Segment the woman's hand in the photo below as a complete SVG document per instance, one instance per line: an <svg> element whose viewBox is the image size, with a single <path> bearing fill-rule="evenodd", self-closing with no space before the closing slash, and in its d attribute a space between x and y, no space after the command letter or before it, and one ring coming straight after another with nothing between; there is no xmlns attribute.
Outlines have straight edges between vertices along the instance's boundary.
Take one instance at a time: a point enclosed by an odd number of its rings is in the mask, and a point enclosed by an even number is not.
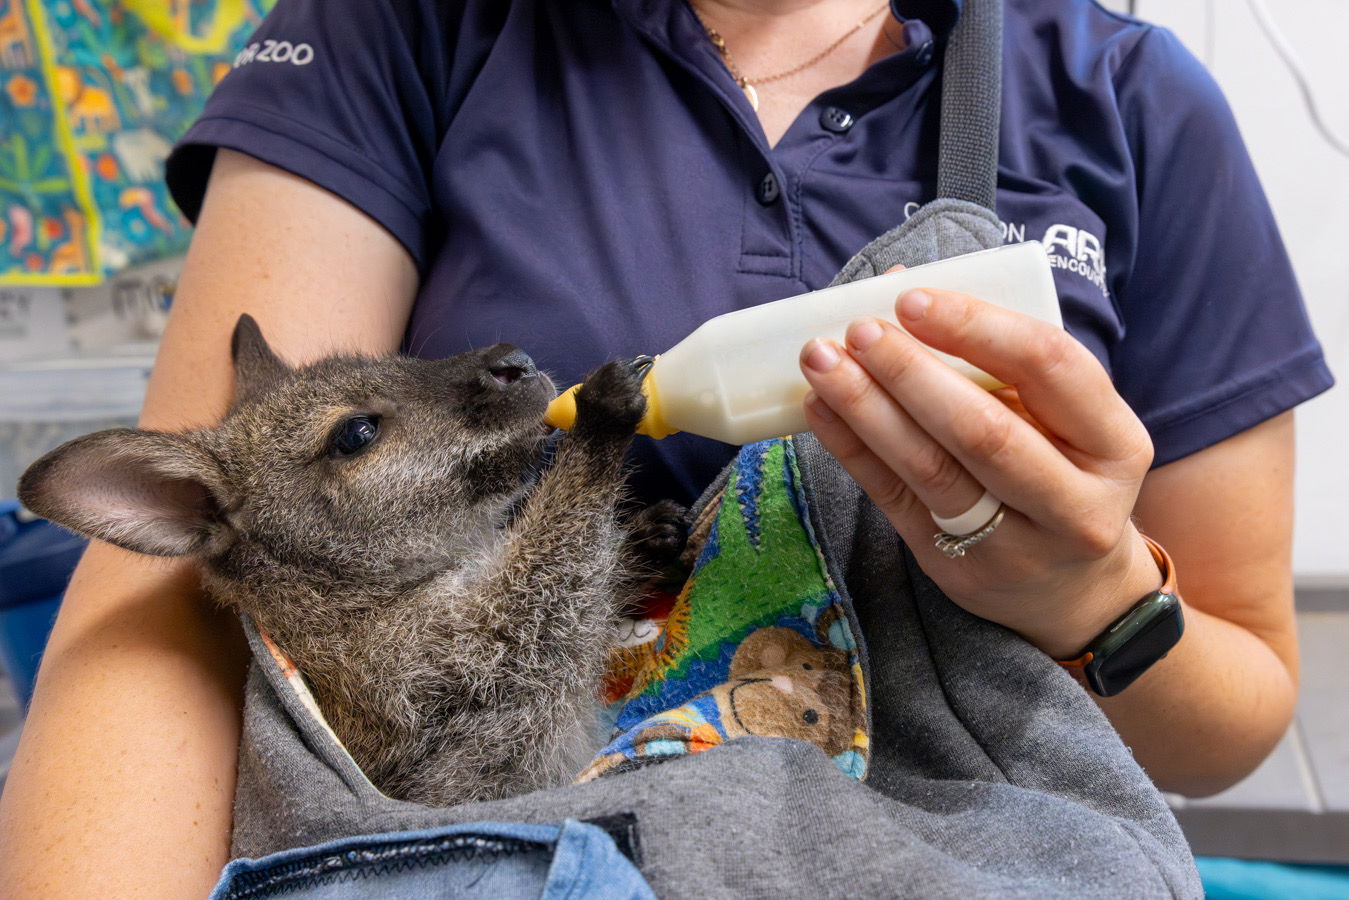
<svg viewBox="0 0 1349 900"><path fill-rule="evenodd" d="M1147 431L1113 387L1109 375L1088 350L1059 327L954 292L923 290L906 292L897 303L898 319L910 333L878 319L852 323L844 347L823 338L809 342L801 353L802 370L814 390L806 405L809 422L820 440L887 516L925 570L955 602L974 614L1012 628L1054 658L1072 658L1107 625L1162 582L1159 570L1129 518L1153 455ZM933 513L949 519L971 508L986 489L1005 504L1005 518L991 534L956 559L935 547ZM1013 387L987 392L931 354L924 345L962 358Z"/></svg>

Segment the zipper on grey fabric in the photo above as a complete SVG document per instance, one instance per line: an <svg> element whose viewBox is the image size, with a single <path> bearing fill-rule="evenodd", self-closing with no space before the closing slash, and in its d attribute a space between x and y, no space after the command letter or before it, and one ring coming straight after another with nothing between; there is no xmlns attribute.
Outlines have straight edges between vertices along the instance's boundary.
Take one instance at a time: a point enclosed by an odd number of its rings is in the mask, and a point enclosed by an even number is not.
<svg viewBox="0 0 1349 900"><path fill-rule="evenodd" d="M388 873L476 860L493 861L524 851L546 849L552 845L532 841L468 834L424 839L391 845L354 846L340 852L318 853L251 872L241 873L233 877L226 897L230 900L253 900L286 894L305 888L375 877Z"/></svg>

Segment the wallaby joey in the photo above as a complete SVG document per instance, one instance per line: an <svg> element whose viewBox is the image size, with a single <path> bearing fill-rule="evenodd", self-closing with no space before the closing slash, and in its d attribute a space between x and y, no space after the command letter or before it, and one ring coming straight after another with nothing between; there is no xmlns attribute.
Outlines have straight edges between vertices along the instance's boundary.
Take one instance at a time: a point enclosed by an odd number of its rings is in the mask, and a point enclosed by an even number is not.
<svg viewBox="0 0 1349 900"><path fill-rule="evenodd" d="M550 468L536 475L549 431L540 420L556 389L524 352L504 344L437 361L402 358L330 358L297 369L274 355L251 317L242 316L232 336L237 396L221 425L186 434L116 428L75 439L38 460L20 480L20 498L32 511L88 536L151 555L195 557L213 600L251 616L299 666L331 726L372 782L393 797L439 806L505 796L565 781L584 764L594 726L596 696L617 613L643 575L678 555L683 538L682 509L671 503L652 506L626 527L615 512L622 492L622 459L646 404L629 363L609 363L591 374L579 392L577 426L561 440Z"/></svg>

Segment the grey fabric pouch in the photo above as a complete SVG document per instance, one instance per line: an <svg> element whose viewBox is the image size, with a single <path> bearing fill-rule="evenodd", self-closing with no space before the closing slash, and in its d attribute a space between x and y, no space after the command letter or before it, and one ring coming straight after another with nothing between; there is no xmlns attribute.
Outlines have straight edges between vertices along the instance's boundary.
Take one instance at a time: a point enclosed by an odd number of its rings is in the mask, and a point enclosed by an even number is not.
<svg viewBox="0 0 1349 900"><path fill-rule="evenodd" d="M254 629L247 629L256 655L248 684L235 813L234 854L256 857L354 835L397 832L484 821L558 825L567 820L622 824L624 847L659 897L899 896L1202 896L1193 862L1171 812L1092 701L1057 665L1013 634L961 611L920 571L887 522L810 436L796 436L795 443L812 527L865 640L872 754L867 781L855 782L812 744L784 739L744 737L692 756L505 800L436 809L386 798L369 782L310 707Z"/></svg>

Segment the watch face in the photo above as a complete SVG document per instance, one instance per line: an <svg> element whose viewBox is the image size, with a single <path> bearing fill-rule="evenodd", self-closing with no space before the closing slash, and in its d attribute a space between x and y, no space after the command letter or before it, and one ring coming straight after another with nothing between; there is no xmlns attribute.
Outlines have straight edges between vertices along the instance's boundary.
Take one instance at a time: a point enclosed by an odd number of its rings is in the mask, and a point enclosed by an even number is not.
<svg viewBox="0 0 1349 900"><path fill-rule="evenodd" d="M1178 599L1172 594L1155 593L1140 603L1108 629L1089 649L1095 655L1084 669L1084 674L1093 691L1102 696L1111 696L1123 690L1152 665L1164 657L1180 638L1183 632L1183 617Z"/></svg>

